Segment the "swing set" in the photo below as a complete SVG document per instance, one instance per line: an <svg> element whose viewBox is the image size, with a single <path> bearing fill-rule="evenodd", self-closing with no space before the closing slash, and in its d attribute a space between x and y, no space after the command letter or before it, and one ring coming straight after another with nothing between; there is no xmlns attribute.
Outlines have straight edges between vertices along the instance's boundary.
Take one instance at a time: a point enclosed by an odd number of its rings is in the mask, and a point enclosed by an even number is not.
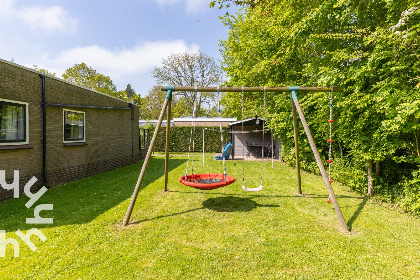
<svg viewBox="0 0 420 280"><path fill-rule="evenodd" d="M296 86L290 87L203 87L165 86L160 89L167 92L166 97L145 159L132 196L124 219L122 225L127 226L142 182L156 141L158 132L161 126L164 116L166 110L167 114L167 122L169 125L171 118L171 111L172 93L179 91L223 92L242 92L242 116L243 114L243 92L264 93L264 108L265 106L265 96L266 92L289 92L291 95L294 132L296 162L298 193L302 195L299 157L298 126L297 116L298 114L306 134L329 195L327 201L332 203L341 226L345 232L350 232L345 221L331 185L331 165L332 161L331 156L331 144L333 141L331 137L332 115L332 94L333 90L341 92L341 88L318 87L300 87ZM330 123L329 158L327 161L329 165L328 176L327 174L314 141L302 110L297 96L297 92L330 92L330 119L327 121ZM180 178L180 182L186 185L202 189L212 189L228 185L235 182L235 178L226 174L226 170L223 157L224 174L213 173L205 174L186 174ZM168 191L167 187L168 183L169 150L170 134L170 129L166 129L165 163L164 182L164 192ZM261 174L261 185L257 188L252 189L245 187L244 177L242 188L246 191L260 191L263 187ZM222 148L223 151L223 136L221 136Z"/></svg>
<svg viewBox="0 0 420 280"><path fill-rule="evenodd" d="M219 129L222 151L222 156L215 156L215 159L222 159L224 172L223 174L216 173L200 174L194 174L194 167L193 169L194 160L191 161L191 175L188 175L188 167L190 159L191 146L191 142L193 149L192 153L194 154L195 139L193 137L195 134L195 126L194 117L192 118L188 152L188 158L185 176L180 177L179 182L185 185L203 190L210 190L226 186L235 182L236 179L232 176L226 174L225 158L227 160L226 154L225 154L232 145L231 143L228 143L224 146L221 118L220 101L218 104L219 124ZM242 177L243 185L242 187L244 191L255 192L263 190L263 172L264 150L264 146L262 146L261 153L261 183L259 187L255 188L249 188L245 187L245 174L244 165L245 157L242 158L243 172ZM242 92L241 98L242 116L243 121L244 111L243 101L244 97ZM263 120L262 139L264 144L265 126L265 120ZM203 167L204 165L204 143L205 139L204 134L204 128L203 131ZM241 121L242 129L241 134L247 133L250 131L244 131L244 122ZM265 118L266 93L264 90L264 116ZM196 104L194 104L193 112L193 116L195 116L196 110ZM242 152L244 155L244 145ZM197 87L195 87L195 91L197 91ZM272 154L272 162L273 160L273 152ZM219 94L219 89L217 91Z"/></svg>
<svg viewBox="0 0 420 280"><path fill-rule="evenodd" d="M188 152L188 157L186 171L185 176L180 177L179 182L187 186L188 186L203 190L210 190L226 186L235 182L235 178L232 176L226 174L225 159L224 152L225 154L225 148L223 145L223 133L221 120L220 120L219 124L219 129L221 140L222 150L222 154L221 158L223 163L224 174L215 173L199 174L194 174L194 170L193 166L194 162L192 159L191 164L191 175L188 175L188 165L190 160L191 144L192 142L192 149L194 154L195 139L193 137L195 130L195 124L193 116L192 120ZM203 167L204 165L204 128L203 130ZM219 115L219 119L221 118L220 104L219 102L218 111ZM195 117L196 107L196 103L194 103L193 114ZM195 87L195 91L197 91L197 87Z"/></svg>

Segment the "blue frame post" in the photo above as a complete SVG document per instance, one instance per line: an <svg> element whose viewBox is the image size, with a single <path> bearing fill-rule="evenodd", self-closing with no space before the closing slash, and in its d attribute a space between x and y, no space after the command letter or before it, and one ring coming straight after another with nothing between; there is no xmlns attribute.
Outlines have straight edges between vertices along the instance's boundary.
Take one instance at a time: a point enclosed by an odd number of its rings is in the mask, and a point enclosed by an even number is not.
<svg viewBox="0 0 420 280"><path fill-rule="evenodd" d="M333 205L337 216L340 223L342 227L345 232L349 232L349 230L338 203L333 190L330 183L323 164L308 126L304 115L299 103L296 92L298 89L298 87L290 87L288 91L291 91L291 97L294 104L299 115L301 122L303 126L309 142L317 163L323 179L327 189Z"/></svg>

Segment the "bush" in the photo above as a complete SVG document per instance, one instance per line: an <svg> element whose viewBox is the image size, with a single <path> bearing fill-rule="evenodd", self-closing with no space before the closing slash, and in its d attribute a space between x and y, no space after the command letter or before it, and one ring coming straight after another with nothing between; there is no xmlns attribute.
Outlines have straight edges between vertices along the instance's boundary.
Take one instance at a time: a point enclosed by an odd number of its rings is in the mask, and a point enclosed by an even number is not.
<svg viewBox="0 0 420 280"><path fill-rule="evenodd" d="M360 162L356 164L353 160L342 158L335 158L332 167L332 179L335 181L341 182L357 192L361 194L367 194L367 187L366 166Z"/></svg>
<svg viewBox="0 0 420 280"><path fill-rule="evenodd" d="M193 127L193 135L192 137L190 151L193 152L193 139L194 141L194 152L203 152L203 129L206 128L205 133L205 140L204 138L205 145L204 152L209 153L222 153L222 147L219 129L218 127L195 127L195 130ZM190 141L191 131L191 127L178 127L176 126L171 128L170 144L169 148L170 152L176 152L180 153L189 152ZM159 131L155 146L155 152L165 152L166 132L166 128L164 127ZM231 136L229 128L223 128L223 138L224 142L223 145L231 141Z"/></svg>
<svg viewBox="0 0 420 280"><path fill-rule="evenodd" d="M404 185L404 196L401 202L401 205L406 211L417 214L420 214L420 172L417 170L413 172L413 178L409 180L405 180Z"/></svg>

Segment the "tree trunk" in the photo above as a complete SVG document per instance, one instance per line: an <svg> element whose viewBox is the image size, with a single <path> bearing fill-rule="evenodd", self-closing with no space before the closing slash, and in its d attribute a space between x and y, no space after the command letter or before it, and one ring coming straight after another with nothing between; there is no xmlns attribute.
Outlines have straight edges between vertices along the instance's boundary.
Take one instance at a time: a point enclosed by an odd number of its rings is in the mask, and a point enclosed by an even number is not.
<svg viewBox="0 0 420 280"><path fill-rule="evenodd" d="M379 161L375 163L376 167L375 165L375 170L376 178L382 177L381 176L381 161L380 163Z"/></svg>
<svg viewBox="0 0 420 280"><path fill-rule="evenodd" d="M373 164L372 159L368 159L367 162L367 172L368 186L368 190L367 195L370 196L372 195L373 187L373 177L372 179Z"/></svg>
<svg viewBox="0 0 420 280"><path fill-rule="evenodd" d="M341 158L345 157L344 156L343 149L340 143L340 141L338 141L338 145L340 149Z"/></svg>

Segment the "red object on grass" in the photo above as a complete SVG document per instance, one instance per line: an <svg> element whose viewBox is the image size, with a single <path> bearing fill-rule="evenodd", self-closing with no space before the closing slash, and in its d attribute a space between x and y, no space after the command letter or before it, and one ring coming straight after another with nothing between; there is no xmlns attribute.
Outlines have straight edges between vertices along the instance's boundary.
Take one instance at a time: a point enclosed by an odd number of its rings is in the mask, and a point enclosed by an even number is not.
<svg viewBox="0 0 420 280"><path fill-rule="evenodd" d="M329 198L327 198L326 201L327 203L331 203L331 199Z"/></svg>
<svg viewBox="0 0 420 280"><path fill-rule="evenodd" d="M328 163L332 163L334 161L332 160L327 160Z"/></svg>
<svg viewBox="0 0 420 280"><path fill-rule="evenodd" d="M179 182L185 185L204 190L209 190L219 188L231 184L235 182L235 178L227 174L225 179L223 174L215 173L208 173L206 174L193 174L185 176L180 177Z"/></svg>
<svg viewBox="0 0 420 280"><path fill-rule="evenodd" d="M330 139L326 140L329 142L333 142L335 140Z"/></svg>
<svg viewBox="0 0 420 280"><path fill-rule="evenodd" d="M333 180L329 180L330 183L335 182Z"/></svg>
<svg viewBox="0 0 420 280"><path fill-rule="evenodd" d="M333 123L335 121L331 119L327 121L330 123Z"/></svg>

